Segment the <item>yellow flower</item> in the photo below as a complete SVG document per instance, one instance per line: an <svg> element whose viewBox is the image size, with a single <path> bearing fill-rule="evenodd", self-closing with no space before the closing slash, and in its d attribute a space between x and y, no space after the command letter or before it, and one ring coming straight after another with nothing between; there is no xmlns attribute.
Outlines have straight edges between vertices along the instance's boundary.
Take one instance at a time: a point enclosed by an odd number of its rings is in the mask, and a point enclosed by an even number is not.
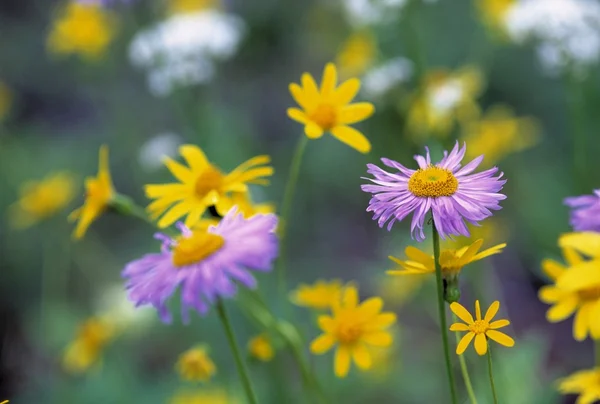
<svg viewBox="0 0 600 404"><path fill-rule="evenodd" d="M113 186L109 169L108 150L108 146L101 146L99 153L99 165L98 172L96 177L88 177L85 181L86 194L83 206L70 213L69 220L78 220L73 236L76 240L82 238L90 225L94 221L109 207L111 202L115 195L115 191Z"/></svg>
<svg viewBox="0 0 600 404"><path fill-rule="evenodd" d="M341 281L337 279L329 281L319 280L312 285L301 284L298 288L291 293L290 300L296 305L310 308L318 310L323 310L330 309L340 297L343 289L344 288Z"/></svg>
<svg viewBox="0 0 600 404"><path fill-rule="evenodd" d="M189 381L199 381L206 382L212 378L216 371L215 365L208 355L206 348L202 347L195 347L183 353L180 357L176 365L176 368L182 379Z"/></svg>
<svg viewBox="0 0 600 404"><path fill-rule="evenodd" d="M422 285L428 278L427 276L414 274L416 275L408 277L394 277L390 278L386 276L379 277L378 284L378 293L387 303L398 307L409 301L416 293L420 289Z"/></svg>
<svg viewBox="0 0 600 404"><path fill-rule="evenodd" d="M337 63L341 77L361 76L374 62L377 52L377 47L375 38L371 32L367 31L360 31L352 34L345 42L342 46L337 56Z"/></svg>
<svg viewBox="0 0 600 404"><path fill-rule="evenodd" d="M452 130L455 122L466 123L478 117L480 113L476 100L483 88L483 78L480 70L472 66L467 66L454 72L449 72L445 70L433 70L425 75L421 88L412 96L408 110L407 123L410 133L420 138L433 134L445 138Z"/></svg>
<svg viewBox="0 0 600 404"><path fill-rule="evenodd" d="M472 159L485 154L485 164L491 166L509 154L523 151L536 145L539 141L539 129L536 121L531 117L517 118L511 109L502 105L497 105L490 108L482 118L467 125L463 139L470 145L465 158Z"/></svg>
<svg viewBox="0 0 600 404"><path fill-rule="evenodd" d="M251 356L264 362L270 361L274 356L275 352L270 340L266 335L258 335L250 340L248 344L248 350Z"/></svg>
<svg viewBox="0 0 600 404"><path fill-rule="evenodd" d="M208 390L186 391L182 391L175 395L169 402L171 404L234 404L239 402L227 395L226 391L222 389L216 389L215 388Z"/></svg>
<svg viewBox="0 0 600 404"><path fill-rule="evenodd" d="M113 339L115 330L113 325L105 319L97 318L91 318L81 325L74 341L70 343L65 352L63 359L63 364L66 370L72 373L81 373L86 371L93 365L99 361L101 352L108 343Z"/></svg>
<svg viewBox="0 0 600 404"><path fill-rule="evenodd" d="M101 57L110 43L113 39L115 30L115 16L99 4L72 1L63 8L54 22L48 38L47 46L50 51L57 54L79 54L90 61Z"/></svg>
<svg viewBox="0 0 600 404"><path fill-rule="evenodd" d="M0 82L0 123L8 113L12 102L12 95L9 89L4 83Z"/></svg>
<svg viewBox="0 0 600 404"><path fill-rule="evenodd" d="M554 281L554 285L548 285L541 288L538 295L541 301L553 305L546 313L547 320L551 322L559 322L576 313L573 325L573 335L576 340L581 341L585 339L589 332L594 339L600 339L600 275L600 234L588 232L564 234L559 240L567 266L561 264L553 260L547 259L542 262L542 267L545 273ZM596 259L587 261L578 253L579 252Z"/></svg>
<svg viewBox="0 0 600 404"><path fill-rule="evenodd" d="M478 253L484 240L480 239L469 245L457 250L451 249L443 249L440 254L440 263L444 279L452 279L457 277L464 266L492 255L501 253L506 244L499 244ZM393 275L409 275L435 273L434 257L412 246L405 248L405 253L409 260L403 261L390 255L389 258L400 266L402 270L389 270L386 274Z"/></svg>
<svg viewBox="0 0 600 404"><path fill-rule="evenodd" d="M517 0L476 0L476 5L481 18L485 26L491 31L492 35L498 36L502 39L506 39L506 24L505 19L508 12L517 2Z"/></svg>
<svg viewBox="0 0 600 404"><path fill-rule="evenodd" d="M192 13L209 9L213 9L219 7L220 1L218 0L168 0L168 12L171 14Z"/></svg>
<svg viewBox="0 0 600 404"><path fill-rule="evenodd" d="M493 301L482 320L479 300L475 301L475 309L476 319L474 320L471 314L460 303L454 302L450 304L450 308L453 313L467 324L455 323L450 326L450 331L467 331L467 334L463 336L457 346L456 353L462 355L474 337L475 339L474 345L476 352L480 355L486 354L488 348L487 339L491 339L504 346L508 347L512 347L515 343L513 339L507 335L497 330L510 324L509 320L497 320L492 322L493 317L497 314L500 304L498 301Z"/></svg>
<svg viewBox="0 0 600 404"><path fill-rule="evenodd" d="M42 220L52 216L67 206L72 200L75 194L75 182L73 177L70 173L64 172L50 173L43 179L39 181L28 181L21 186L20 193L20 198L16 203L11 206L9 220L14 228L24 229L33 225Z"/></svg>
<svg viewBox="0 0 600 404"><path fill-rule="evenodd" d="M372 366L372 355L369 347L389 347L392 342L392 335L386 329L396 322L396 315L390 312L380 313L384 302L378 297L373 297L359 304L357 287L349 286L344 289L342 298L335 302L332 308L332 316L326 315L319 316L318 321L319 327L324 333L311 342L310 348L311 352L318 355L329 351L333 346L337 345L334 362L334 372L337 377L345 377L349 371L351 358L360 370L369 370Z"/></svg>
<svg viewBox="0 0 600 404"><path fill-rule="evenodd" d="M295 83L290 84L289 89L294 99L302 109L290 108L287 111L289 117L305 125L304 129L306 136L312 139L320 138L324 132L328 132L336 138L362 153L369 153L371 145L367 138L359 131L347 125L362 121L374 113L374 106L370 103L365 102L349 104L358 92L360 87L360 80L356 78L349 79L337 87L337 71L334 63L328 63L325 68L320 88L318 88L312 76L308 73L302 74L302 87Z"/></svg>
<svg viewBox="0 0 600 404"><path fill-rule="evenodd" d="M579 371L565 378L558 380L559 385L558 389L561 394L575 394L579 395L576 404L590 404L595 403L600 400L600 366L592 369Z"/></svg>
<svg viewBox="0 0 600 404"><path fill-rule="evenodd" d="M0 403L1 404L8 404L9 402L9 400L5 400L1 402Z"/></svg>
<svg viewBox="0 0 600 404"><path fill-rule="evenodd" d="M228 174L222 172L208 161L204 153L199 147L192 145L184 145L179 148L180 153L185 159L189 168L169 158L165 158L165 165L180 182L173 184L166 184L146 185L145 189L147 197L155 200L146 208L153 218L163 215L157 225L162 228L167 227L186 214L185 225L192 228L199 221L207 208L214 206L219 215L224 216L233 204L232 193L246 193L248 189L247 184L269 185L265 177L273 175L273 168L267 165L270 161L270 157L265 155L255 157L243 163Z"/></svg>

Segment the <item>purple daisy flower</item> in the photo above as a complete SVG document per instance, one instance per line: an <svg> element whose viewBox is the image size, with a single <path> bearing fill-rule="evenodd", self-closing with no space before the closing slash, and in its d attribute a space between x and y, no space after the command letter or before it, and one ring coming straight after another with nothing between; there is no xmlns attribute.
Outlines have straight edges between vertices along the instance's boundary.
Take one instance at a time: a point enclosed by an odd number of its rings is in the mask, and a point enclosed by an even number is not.
<svg viewBox="0 0 600 404"><path fill-rule="evenodd" d="M362 191L373 194L367 210L374 212L373 220L377 220L380 227L389 221L387 229L390 230L395 221L401 221L412 212L411 236L422 242L425 238L423 228L426 215L431 209L436 228L443 239L453 235L470 235L464 220L475 225L480 221L492 215L491 210L500 210L499 201L505 199L505 195L499 193L506 181L500 179L504 173L494 176L498 171L497 167L475 174L471 174L481 163L483 154L461 168L461 162L466 152L466 144L460 149L458 141L451 152L444 151L444 158L437 164L431 164L429 151L426 147L426 156L417 155L414 157L419 166L418 170L409 169L397 162L386 158L381 159L385 166L396 169L398 173L390 173L372 164L368 164L368 173L373 175L375 179L365 178L376 185L366 184L361 186Z"/></svg>
<svg viewBox="0 0 600 404"><path fill-rule="evenodd" d="M591 231L600 232L600 190L594 190L594 195L586 195L566 198L563 203L572 208L570 218L570 223L575 231Z"/></svg>
<svg viewBox="0 0 600 404"><path fill-rule="evenodd" d="M162 321L166 323L171 322L171 315L166 305L167 300L173 295L177 287L181 284L182 318L185 323L189 322L189 309L193 309L202 315L207 313L210 306L219 298L232 298L237 292L235 281L249 288L256 288L256 281L249 270L270 271L274 260L278 253L278 242L275 232L278 220L274 214L262 215L258 214L246 220L234 206L217 225L201 231L192 231L179 222L177 225L182 234L176 238L171 238L164 234L158 233L155 237L163 241L161 252L147 255L128 264L123 271L122 276L127 279L128 298L138 306L150 304L157 309Z"/></svg>

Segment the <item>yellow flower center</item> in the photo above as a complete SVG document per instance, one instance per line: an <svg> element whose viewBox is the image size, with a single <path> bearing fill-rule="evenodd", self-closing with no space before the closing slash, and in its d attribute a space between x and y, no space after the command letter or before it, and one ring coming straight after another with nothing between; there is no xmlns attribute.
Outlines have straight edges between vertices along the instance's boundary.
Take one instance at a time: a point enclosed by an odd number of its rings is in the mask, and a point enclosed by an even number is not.
<svg viewBox="0 0 600 404"><path fill-rule="evenodd" d="M586 301L595 301L599 299L600 299L600 286L594 286L596 287L592 287L581 290L577 292L580 299Z"/></svg>
<svg viewBox="0 0 600 404"><path fill-rule="evenodd" d="M214 190L218 190L223 186L224 175L218 170L212 166L209 166L203 171L197 179L195 185L195 189L196 193L199 198L203 198L210 192Z"/></svg>
<svg viewBox="0 0 600 404"><path fill-rule="evenodd" d="M87 180L86 185L86 201L91 201L101 206L107 205L112 198L113 190L111 184L102 178L92 178Z"/></svg>
<svg viewBox="0 0 600 404"><path fill-rule="evenodd" d="M194 233L189 237L180 239L173 250L173 264L178 267L189 265L202 261L219 250L223 246L225 241L224 238L216 234L204 232L197 232L199 233Z"/></svg>
<svg viewBox="0 0 600 404"><path fill-rule="evenodd" d="M364 331L362 325L349 319L340 323L336 331L337 339L343 344L352 344L358 341L362 336Z"/></svg>
<svg viewBox="0 0 600 404"><path fill-rule="evenodd" d="M324 130L328 130L335 126L337 120L337 116L335 107L331 104L323 103L318 105L314 111L309 116L309 118Z"/></svg>
<svg viewBox="0 0 600 404"><path fill-rule="evenodd" d="M486 331L489 330L489 324L487 321L483 320L476 320L475 322L469 325L469 327L470 331L476 334L485 334Z"/></svg>
<svg viewBox="0 0 600 404"><path fill-rule="evenodd" d="M449 170L434 166L430 166L426 168L417 170L410 178L408 184L408 188L411 193L418 197L432 197L451 196L458 190L458 181L451 171Z"/></svg>

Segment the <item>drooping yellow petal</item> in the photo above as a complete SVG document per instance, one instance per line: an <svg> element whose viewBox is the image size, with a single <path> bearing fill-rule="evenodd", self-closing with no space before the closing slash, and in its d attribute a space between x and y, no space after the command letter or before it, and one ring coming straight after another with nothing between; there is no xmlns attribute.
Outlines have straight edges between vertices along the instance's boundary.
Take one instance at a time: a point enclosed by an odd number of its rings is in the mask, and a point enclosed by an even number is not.
<svg viewBox="0 0 600 404"><path fill-rule="evenodd" d="M485 355L487 352L488 347L487 344L486 336L483 334L477 334L475 337L474 345L476 352L480 355Z"/></svg>
<svg viewBox="0 0 600 404"><path fill-rule="evenodd" d="M305 133L307 137L311 139L315 139L319 138L323 135L324 131L323 130L320 126L313 122L310 122L305 125L304 130Z"/></svg>
<svg viewBox="0 0 600 404"><path fill-rule="evenodd" d="M287 115L292 119L303 124L308 124L308 118L305 113L301 110L296 108L288 108L287 111Z"/></svg>
<svg viewBox="0 0 600 404"><path fill-rule="evenodd" d="M586 255L593 258L600 257L600 233L590 232L579 232L575 233L569 233L561 235L559 239L559 247L569 247Z"/></svg>
<svg viewBox="0 0 600 404"><path fill-rule="evenodd" d="M472 316L464 306L457 302L452 302L450 306L451 311L467 324L471 324L475 321L474 320Z"/></svg>
<svg viewBox="0 0 600 404"><path fill-rule="evenodd" d="M358 312L357 314L366 319L370 319L377 315L381 310L383 306L383 300L378 297L373 297L364 301L358 308Z"/></svg>
<svg viewBox="0 0 600 404"><path fill-rule="evenodd" d="M482 251L477 254L472 258L471 262L474 262L480 260L489 256L501 253L504 248L505 248L507 244L506 243L502 243Z"/></svg>
<svg viewBox="0 0 600 404"><path fill-rule="evenodd" d="M342 107L339 113L338 120L338 124L350 124L354 123L359 122L369 117L374 113L375 109L373 104L366 102L362 102L349 105Z"/></svg>
<svg viewBox="0 0 600 404"><path fill-rule="evenodd" d="M490 306L486 312L484 319L485 321L489 323L497 313L499 309L500 305L499 301L494 301Z"/></svg>
<svg viewBox="0 0 600 404"><path fill-rule="evenodd" d="M543 270L550 279L555 280L561 275L565 272L566 268L561 264L551 259L544 259L541 265Z"/></svg>
<svg viewBox="0 0 600 404"><path fill-rule="evenodd" d="M458 259L457 266L461 267L461 268L475 260L474 258L481 247L483 243L483 239L478 239L470 245L465 248L464 252L457 252Z"/></svg>
<svg viewBox="0 0 600 404"><path fill-rule="evenodd" d="M504 346L508 347L512 347L516 344L515 343L514 339L507 335L499 331L493 330L488 330L486 333L487 337Z"/></svg>
<svg viewBox="0 0 600 404"><path fill-rule="evenodd" d="M501 320L494 321L489 324L490 329L497 329L510 325L510 321L505 319L501 319Z"/></svg>
<svg viewBox="0 0 600 404"><path fill-rule="evenodd" d="M368 139L359 131L349 126L337 126L331 129L331 134L339 140L344 143L348 145L358 151L362 153L368 153L371 149L371 145Z"/></svg>
<svg viewBox="0 0 600 404"><path fill-rule="evenodd" d="M336 341L334 337L330 334L323 334L312 341L310 347L310 351L314 354L319 355L324 353L328 351L332 348Z"/></svg>
<svg viewBox="0 0 600 404"><path fill-rule="evenodd" d="M366 370L370 369L372 365L372 358L371 354L365 346L364 344L356 344L352 349L352 357L355 363L359 369Z"/></svg>
<svg viewBox="0 0 600 404"><path fill-rule="evenodd" d="M380 331L376 332L365 334L362 340L365 343L373 346L382 347L387 347L391 345L393 340L391 334L385 331Z"/></svg>
<svg viewBox="0 0 600 404"><path fill-rule="evenodd" d="M450 331L469 331L469 326L463 323L455 323L450 326Z"/></svg>
<svg viewBox="0 0 600 404"><path fill-rule="evenodd" d="M462 337L457 346L456 350L456 354L461 355L462 355L472 340L475 336L475 334L471 332L469 332Z"/></svg>
<svg viewBox="0 0 600 404"><path fill-rule="evenodd" d="M342 345L337 348L335 355L334 362L334 372L337 377L341 378L345 377L348 373L350 365L350 361L351 357L349 348L343 345Z"/></svg>
<svg viewBox="0 0 600 404"><path fill-rule="evenodd" d="M417 248L412 246L408 246L405 250L405 254L410 260L418 262L422 264L427 268L431 270L435 271L435 265L434 260L432 255L429 255Z"/></svg>
<svg viewBox="0 0 600 404"><path fill-rule="evenodd" d="M321 95L325 97L331 95L334 91L337 84L337 69L333 63L328 63L325 67L322 79L321 86Z"/></svg>
<svg viewBox="0 0 600 404"><path fill-rule="evenodd" d="M546 312L546 317L549 322L558 322L563 320L569 317L574 313L577 308L579 301L576 295L571 295L566 297L559 301Z"/></svg>
<svg viewBox="0 0 600 404"><path fill-rule="evenodd" d="M575 340L579 341L583 341L587 337L588 331L590 327L590 317L592 310L594 306L592 303L585 303L580 307L575 316L573 327L573 335Z"/></svg>

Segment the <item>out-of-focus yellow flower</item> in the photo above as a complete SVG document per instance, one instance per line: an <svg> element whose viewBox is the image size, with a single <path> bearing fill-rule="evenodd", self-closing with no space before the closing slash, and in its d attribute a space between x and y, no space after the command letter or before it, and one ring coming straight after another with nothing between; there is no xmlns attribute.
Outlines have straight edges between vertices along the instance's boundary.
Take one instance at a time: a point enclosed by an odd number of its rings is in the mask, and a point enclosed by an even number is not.
<svg viewBox="0 0 600 404"><path fill-rule="evenodd" d="M506 39L506 25L505 18L511 7L517 3L517 0L475 0L476 5L481 19L485 26L489 29L491 34L501 39Z"/></svg>
<svg viewBox="0 0 600 404"><path fill-rule="evenodd" d="M519 152L535 146L539 141L539 128L535 119L529 117L517 118L509 107L502 105L497 105L490 108L480 120L474 121L466 125L463 139L469 146L465 158L472 159L484 154L484 164L491 166L509 154Z"/></svg>
<svg viewBox="0 0 600 404"><path fill-rule="evenodd" d="M157 218L163 214L157 225L162 228L167 227L186 214L185 225L190 228L197 224L206 210L213 205L219 215L224 216L233 205L232 196L239 193L248 193L248 184L268 185L267 177L273 175L273 168L267 165L270 161L270 157L265 155L255 157L243 163L226 175L209 162L204 153L199 147L192 145L184 145L179 148L180 154L186 159L187 167L169 158L165 158L165 165L180 182L172 184L158 184L146 185L145 189L147 197L155 200L146 208L152 218Z"/></svg>
<svg viewBox="0 0 600 404"><path fill-rule="evenodd" d="M9 402L9 400L5 400L1 402L0 403L1 404L8 404Z"/></svg>
<svg viewBox="0 0 600 404"><path fill-rule="evenodd" d="M446 137L453 129L455 122L463 124L479 117L480 109L476 101L483 89L483 77L479 69L473 66L467 66L453 72L441 69L428 72L425 76L421 88L412 97L409 106L407 120L408 129L412 135L418 138L423 138L431 134L441 137Z"/></svg>
<svg viewBox="0 0 600 404"><path fill-rule="evenodd" d="M377 54L377 47L374 35L368 31L360 31L352 34L343 44L337 55L336 62L339 68L340 77L347 77L360 76L365 73L368 68L373 64Z"/></svg>
<svg viewBox="0 0 600 404"><path fill-rule="evenodd" d="M319 316L318 321L319 327L324 333L311 342L310 348L311 352L318 355L325 353L337 344L334 362L334 372L336 376L342 378L346 376L349 371L352 359L358 368L365 371L371 369L373 363L370 347L389 347L392 343L392 335L387 329L397 321L394 313L388 312L380 313L384 302L379 296L371 298L359 304L357 287L349 286L344 289L343 296L335 302L332 308L332 316L326 315Z"/></svg>
<svg viewBox="0 0 600 404"><path fill-rule="evenodd" d="M373 104L366 102L350 104L360 89L360 80L356 78L349 79L337 87L337 69L333 63L328 63L325 68L320 88L318 88L312 76L308 73L302 74L302 86L295 83L290 84L289 89L294 99L301 108L288 108L287 113L290 118L305 125L304 130L307 137L311 139L317 139L327 132L342 142L362 153L368 153L371 149L371 145L367 138L359 131L347 125L365 120L375 112Z"/></svg>
<svg viewBox="0 0 600 404"><path fill-rule="evenodd" d="M76 185L73 177L70 173L64 172L50 173L43 179L39 181L28 181L21 186L20 193L20 198L9 210L9 221L14 228L22 229L27 228L37 223L42 220L52 216L67 206L72 200L75 194Z"/></svg>
<svg viewBox="0 0 600 404"><path fill-rule="evenodd" d="M574 394L579 396L575 404L593 404L600 400L600 366L592 369L579 371L565 378L558 380L558 390L562 395Z"/></svg>
<svg viewBox="0 0 600 404"><path fill-rule="evenodd" d="M83 373L100 361L100 356L105 346L113 339L115 332L113 325L108 320L100 318L91 318L82 324L79 329L76 338L70 343L65 352L63 359L63 365L68 372L75 373Z"/></svg>
<svg viewBox="0 0 600 404"><path fill-rule="evenodd" d="M301 284L297 289L291 292L290 299L295 305L311 308L317 310L324 310L329 309L339 300L344 287L341 281L337 279L329 281L319 280L312 285Z"/></svg>
<svg viewBox="0 0 600 404"><path fill-rule="evenodd" d="M113 186L109 169L108 146L101 146L99 153L99 166L97 176L86 178L85 183L86 192L85 199L83 206L72 212L69 217L70 221L79 220L72 236L76 239L81 239L85 234L88 228L109 206L112 200L116 194Z"/></svg>
<svg viewBox="0 0 600 404"><path fill-rule="evenodd" d="M600 234L588 232L564 234L559 241L567 267L553 260L547 259L542 262L543 271L553 280L554 285L548 285L541 288L538 295L540 300L553 306L545 314L549 322L559 322L576 313L573 325L573 335L576 340L581 341L585 339L589 332L594 339L600 339ZM594 258L586 261L579 253Z"/></svg>
<svg viewBox="0 0 600 404"><path fill-rule="evenodd" d="M393 277L383 276L379 277L378 284L378 293L383 299L387 303L397 307L401 306L413 298L422 285L428 278L426 275L415 275L408 277Z"/></svg>
<svg viewBox="0 0 600 404"><path fill-rule="evenodd" d="M9 111L12 103L12 94L8 87L4 83L0 82L0 122L5 118Z"/></svg>
<svg viewBox="0 0 600 404"><path fill-rule="evenodd" d="M239 401L227 395L226 390L213 388L213 389L190 391L182 391L173 396L169 402L169 404L237 404Z"/></svg>
<svg viewBox="0 0 600 404"><path fill-rule="evenodd" d="M188 381L198 381L205 382L209 381L216 372L216 368L215 365L209 356L206 348L201 346L190 349L183 353L180 357L176 365L176 369L180 375L181 378Z"/></svg>
<svg viewBox="0 0 600 404"><path fill-rule="evenodd" d="M89 60L96 60L102 56L113 39L116 29L116 18L114 14L99 4L71 1L60 11L57 18L54 22L47 40L47 47L53 53L62 55L73 54L78 54Z"/></svg>
<svg viewBox="0 0 600 404"><path fill-rule="evenodd" d="M487 310L484 318L482 320L479 300L475 301L475 309L476 319L474 320L472 316L464 306L456 302L451 303L450 308L454 314L466 323L455 323L450 326L450 331L467 331L458 344L456 351L457 355L462 355L472 340L475 339L474 345L476 352L480 355L486 355L488 348L488 344L487 340L490 339L506 347L512 347L515 343L513 339L504 333L496 330L511 324L507 319L492 321L493 317L497 314L500 304L498 301L494 301Z"/></svg>
<svg viewBox="0 0 600 404"><path fill-rule="evenodd" d="M168 0L167 6L168 8L168 13L173 14L192 13L205 10L210 9L218 8L220 4L220 0Z"/></svg>
<svg viewBox="0 0 600 404"><path fill-rule="evenodd" d="M251 339L248 343L248 350L251 356L264 362L270 361L275 355L275 351L272 345L270 340L267 335L261 334Z"/></svg>

